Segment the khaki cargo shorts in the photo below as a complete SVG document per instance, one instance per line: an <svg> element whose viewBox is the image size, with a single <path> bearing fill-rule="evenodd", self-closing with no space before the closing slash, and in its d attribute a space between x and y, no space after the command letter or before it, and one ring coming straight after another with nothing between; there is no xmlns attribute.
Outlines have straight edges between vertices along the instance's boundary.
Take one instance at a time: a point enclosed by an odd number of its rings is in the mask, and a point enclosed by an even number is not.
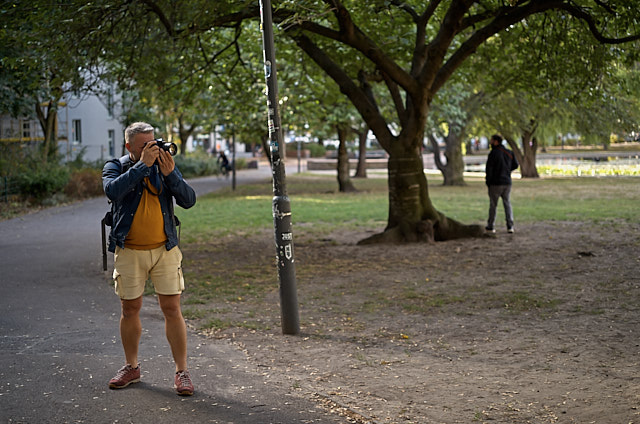
<svg viewBox="0 0 640 424"><path fill-rule="evenodd" d="M115 291L121 299L130 300L136 299L143 294L146 281L150 278L157 294L166 295L174 295L182 293L184 289L184 280L181 266L182 254L177 246L168 251L162 246L156 249L146 250L140 250L116 247L114 258L114 270L113 277L115 284Z"/></svg>

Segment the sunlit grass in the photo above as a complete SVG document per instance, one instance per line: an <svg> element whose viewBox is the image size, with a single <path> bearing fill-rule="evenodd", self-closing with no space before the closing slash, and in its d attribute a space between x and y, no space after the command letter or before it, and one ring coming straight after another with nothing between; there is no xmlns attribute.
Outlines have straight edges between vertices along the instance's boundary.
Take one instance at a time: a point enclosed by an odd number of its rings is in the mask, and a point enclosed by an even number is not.
<svg viewBox="0 0 640 424"><path fill-rule="evenodd" d="M544 220L560 220L597 222L610 220L632 222L638 222L637 210L640 198L640 181L636 178L543 178L514 180L512 191L512 202L517 223L523 223ZM304 227L306 231L325 231L330 228L362 228L381 229L385 226L388 212L388 191L386 179L354 180L355 185L362 191L355 193L338 193L334 177L290 176L287 181L294 226ZM185 225L183 235L185 241L203 240L230 234L250 234L273 226L271 185L266 183L240 187L236 192L228 190L211 194L199 199L195 207L189 210L178 210L178 215ZM488 208L487 188L482 180L469 178L465 187L441 186L441 179L429 177L429 192L431 201L437 209L450 217L465 223L484 223ZM498 219L503 214L500 204Z"/></svg>

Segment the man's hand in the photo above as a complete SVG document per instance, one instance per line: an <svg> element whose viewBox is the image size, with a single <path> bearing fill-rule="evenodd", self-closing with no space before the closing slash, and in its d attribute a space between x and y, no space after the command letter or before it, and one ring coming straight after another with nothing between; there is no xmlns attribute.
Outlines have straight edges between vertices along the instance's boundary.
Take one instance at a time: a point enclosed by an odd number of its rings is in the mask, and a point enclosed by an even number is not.
<svg viewBox="0 0 640 424"><path fill-rule="evenodd" d="M175 168L175 162L172 156L167 152L159 148L158 164L161 172L164 176L168 176Z"/></svg>
<svg viewBox="0 0 640 424"><path fill-rule="evenodd" d="M142 151L140 159L147 167L151 167L155 162L159 156L160 149L155 142L146 143Z"/></svg>

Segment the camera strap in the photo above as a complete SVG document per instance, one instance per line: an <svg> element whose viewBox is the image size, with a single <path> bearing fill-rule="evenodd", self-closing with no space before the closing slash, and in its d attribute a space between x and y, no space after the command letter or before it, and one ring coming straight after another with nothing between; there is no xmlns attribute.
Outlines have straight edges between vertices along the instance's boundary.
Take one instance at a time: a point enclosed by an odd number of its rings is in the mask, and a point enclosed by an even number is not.
<svg viewBox="0 0 640 424"><path fill-rule="evenodd" d="M143 180L142 183L143 187L151 194L155 196L159 196L162 192L163 191L163 187L162 185L157 193L151 190L147 183Z"/></svg>
<svg viewBox="0 0 640 424"><path fill-rule="evenodd" d="M170 197L168 200L168 206L171 217L172 220L177 229L178 234L178 246L180 246L181 232L181 223L179 219L175 216L174 211L173 199ZM150 193L155 196L159 196L162 192L164 183L162 177L157 174L156 175L160 180L160 188L158 194L151 190L147 183L143 179L142 183L143 187Z"/></svg>
<svg viewBox="0 0 640 424"><path fill-rule="evenodd" d="M150 188L143 178L142 184L145 189L150 193L158 197L163 191L163 186L164 184L163 179L156 165L154 165L151 169L149 177L148 176L149 181L153 187L157 189L157 193L150 189Z"/></svg>

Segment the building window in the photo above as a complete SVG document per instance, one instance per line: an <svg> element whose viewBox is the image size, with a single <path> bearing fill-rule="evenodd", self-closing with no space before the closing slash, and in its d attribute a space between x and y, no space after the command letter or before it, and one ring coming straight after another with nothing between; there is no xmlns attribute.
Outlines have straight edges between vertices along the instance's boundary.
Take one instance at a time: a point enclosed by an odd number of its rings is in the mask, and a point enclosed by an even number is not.
<svg viewBox="0 0 640 424"><path fill-rule="evenodd" d="M111 129L109 130L108 131L108 142L109 154L111 157L115 156L115 131Z"/></svg>
<svg viewBox="0 0 640 424"><path fill-rule="evenodd" d="M81 120L72 120L72 142L77 144L81 144L82 142L81 125Z"/></svg>
<svg viewBox="0 0 640 424"><path fill-rule="evenodd" d="M31 126L29 121L23 121L22 128L22 138L27 139L29 139L31 136Z"/></svg>
<svg viewBox="0 0 640 424"><path fill-rule="evenodd" d="M108 117L113 120L114 114L114 101L113 90L110 86L107 91L107 107Z"/></svg>

